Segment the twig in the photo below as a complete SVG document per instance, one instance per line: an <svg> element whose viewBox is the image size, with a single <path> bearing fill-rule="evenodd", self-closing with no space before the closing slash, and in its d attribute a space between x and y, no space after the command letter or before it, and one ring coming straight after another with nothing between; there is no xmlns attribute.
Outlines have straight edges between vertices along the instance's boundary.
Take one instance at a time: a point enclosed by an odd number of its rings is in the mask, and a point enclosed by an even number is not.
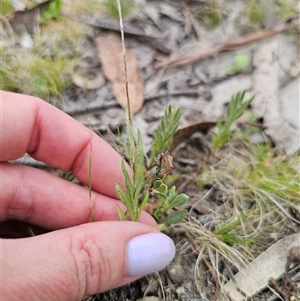
<svg viewBox="0 0 300 301"><path fill-rule="evenodd" d="M230 40L222 44L216 46L211 49L193 55L189 54L178 57L171 57L169 60L161 62L155 65L157 68L164 67L168 67L168 68L180 66L197 62L201 61L205 59L213 57L217 54L234 50L238 49L242 47L262 40L271 37L280 33L286 31L296 25L292 23L291 25L292 21L299 19L300 13L294 15L287 18L283 21L277 24L271 29L267 29L244 36L234 41Z"/></svg>

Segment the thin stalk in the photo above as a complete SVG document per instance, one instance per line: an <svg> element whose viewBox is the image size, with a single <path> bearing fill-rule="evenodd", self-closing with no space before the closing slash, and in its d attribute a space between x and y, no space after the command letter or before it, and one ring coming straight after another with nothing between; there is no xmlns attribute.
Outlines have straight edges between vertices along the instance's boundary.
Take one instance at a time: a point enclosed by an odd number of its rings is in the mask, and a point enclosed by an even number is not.
<svg viewBox="0 0 300 301"><path fill-rule="evenodd" d="M88 188L89 194L90 210L93 223L95 221L95 217L93 205L92 198L92 134L91 125L90 127L90 135L91 133L90 142L90 149L89 160L88 177Z"/></svg>
<svg viewBox="0 0 300 301"><path fill-rule="evenodd" d="M122 46L123 60L124 64L125 82L125 86L127 101L127 111L129 123L132 124L132 119L130 105L130 101L128 85L128 76L126 58L126 51L124 37L124 31L122 15L122 10L120 2L120 0L117 0L117 4L119 16L120 29L121 35Z"/></svg>

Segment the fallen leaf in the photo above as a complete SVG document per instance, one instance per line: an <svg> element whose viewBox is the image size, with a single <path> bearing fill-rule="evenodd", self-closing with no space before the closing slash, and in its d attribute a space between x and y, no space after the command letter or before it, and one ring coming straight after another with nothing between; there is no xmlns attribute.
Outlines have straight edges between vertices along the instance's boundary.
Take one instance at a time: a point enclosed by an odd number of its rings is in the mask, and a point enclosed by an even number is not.
<svg viewBox="0 0 300 301"><path fill-rule="evenodd" d="M257 293L268 285L268 281L271 277L277 279L285 272L285 263L290 249L294 246L300 246L300 233L290 235L283 238L274 244L268 249L235 275L233 280L228 281L223 288L230 296L230 300L239 301L243 301Z"/></svg>
<svg viewBox="0 0 300 301"><path fill-rule="evenodd" d="M99 58L101 62L104 75L112 84L112 91L118 103L124 108L127 106L127 99L125 87L125 81L124 64L121 43L119 40L113 39L110 35L110 37L97 36L95 39L98 49ZM138 70L138 64L134 55L127 49L126 52L126 58L130 104L131 112L133 114L139 111L143 105L144 99L144 81Z"/></svg>
<svg viewBox="0 0 300 301"><path fill-rule="evenodd" d="M181 142L182 142L188 138L195 133L199 131L204 133L208 132L211 128L215 126L216 122L197 122L199 123L195 123L188 126L180 129L176 131L175 136L174 134L173 142L169 149L171 153Z"/></svg>

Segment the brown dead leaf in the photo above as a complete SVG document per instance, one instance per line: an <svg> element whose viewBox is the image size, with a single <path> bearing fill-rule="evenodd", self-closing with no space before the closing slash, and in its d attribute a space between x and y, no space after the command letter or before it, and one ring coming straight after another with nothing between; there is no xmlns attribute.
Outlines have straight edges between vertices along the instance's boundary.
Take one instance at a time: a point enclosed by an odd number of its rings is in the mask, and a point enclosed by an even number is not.
<svg viewBox="0 0 300 301"><path fill-rule="evenodd" d="M167 149L165 152L160 154L155 160L157 167L156 165L156 170L160 171L159 172L157 176L160 178L164 177L167 174L173 169L173 157L169 155L169 153Z"/></svg>
<svg viewBox="0 0 300 301"><path fill-rule="evenodd" d="M121 43L120 41L109 37L97 36L95 39L98 49L98 55L102 65L104 75L112 84L112 91L118 103L124 108L126 107L127 101L125 86L125 81L124 64ZM144 100L144 81L138 71L138 65L135 57L127 48L126 55L127 73L128 73L130 105L132 114L138 112L142 107Z"/></svg>
<svg viewBox="0 0 300 301"><path fill-rule="evenodd" d="M211 128L215 126L216 122L197 122L199 123L195 123L188 126L180 129L176 131L175 136L174 134L173 142L169 149L171 153L178 145L186 139L188 138L195 133L199 131L204 133L208 132Z"/></svg>

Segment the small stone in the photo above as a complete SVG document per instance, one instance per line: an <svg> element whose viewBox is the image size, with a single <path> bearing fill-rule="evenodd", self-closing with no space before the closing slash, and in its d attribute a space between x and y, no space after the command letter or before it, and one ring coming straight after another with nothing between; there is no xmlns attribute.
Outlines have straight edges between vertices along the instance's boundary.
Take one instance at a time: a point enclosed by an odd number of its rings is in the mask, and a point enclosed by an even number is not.
<svg viewBox="0 0 300 301"><path fill-rule="evenodd" d="M181 286L176 289L176 293L179 295L185 294L186 291L184 287L182 286Z"/></svg>
<svg viewBox="0 0 300 301"><path fill-rule="evenodd" d="M181 264L175 263L174 264L170 264L167 269L167 271L173 283L174 284L178 284L182 282L184 280L185 272Z"/></svg>

